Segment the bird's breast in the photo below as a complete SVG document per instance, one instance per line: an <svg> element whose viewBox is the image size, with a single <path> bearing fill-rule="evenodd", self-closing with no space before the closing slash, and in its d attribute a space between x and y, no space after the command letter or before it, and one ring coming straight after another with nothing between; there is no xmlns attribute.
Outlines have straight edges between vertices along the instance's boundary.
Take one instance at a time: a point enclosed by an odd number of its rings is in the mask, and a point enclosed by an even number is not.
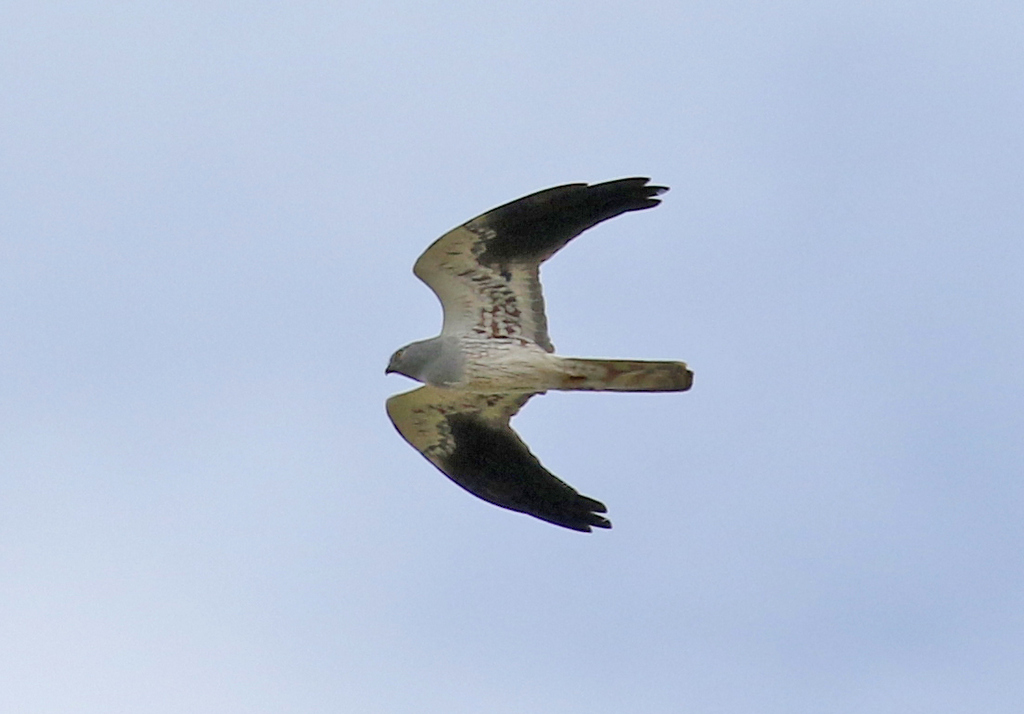
<svg viewBox="0 0 1024 714"><path fill-rule="evenodd" d="M557 361L538 346L527 340L517 339L488 339L484 340L465 340L461 346L464 358L462 378L456 388L482 393L520 391L541 391L553 387L557 373Z"/></svg>

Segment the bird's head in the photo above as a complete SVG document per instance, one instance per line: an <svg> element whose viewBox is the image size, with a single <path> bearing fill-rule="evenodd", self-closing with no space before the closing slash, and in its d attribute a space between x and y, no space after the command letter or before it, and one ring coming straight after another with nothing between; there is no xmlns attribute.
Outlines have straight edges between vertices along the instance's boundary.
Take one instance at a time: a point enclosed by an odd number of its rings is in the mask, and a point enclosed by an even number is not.
<svg viewBox="0 0 1024 714"><path fill-rule="evenodd" d="M425 373L431 363L439 353L441 344L436 339L415 342L405 346L395 352L390 359L384 374L397 373L422 382L427 382Z"/></svg>
<svg viewBox="0 0 1024 714"><path fill-rule="evenodd" d="M445 384L458 380L461 368L461 361L456 347L445 351L445 340L439 337L412 343L396 351L390 358L385 374L397 373L428 384Z"/></svg>
<svg viewBox="0 0 1024 714"><path fill-rule="evenodd" d="M393 353L385 370L385 375L395 373L412 377L403 368L406 353L410 346L406 346Z"/></svg>

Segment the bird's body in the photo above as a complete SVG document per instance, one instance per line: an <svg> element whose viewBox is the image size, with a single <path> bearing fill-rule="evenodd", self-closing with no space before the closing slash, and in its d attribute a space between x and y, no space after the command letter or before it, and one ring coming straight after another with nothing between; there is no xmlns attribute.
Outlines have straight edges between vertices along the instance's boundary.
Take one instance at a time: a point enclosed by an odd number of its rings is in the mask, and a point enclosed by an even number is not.
<svg viewBox="0 0 1024 714"><path fill-rule="evenodd" d="M442 236L418 259L413 271L438 295L445 312L440 336L408 345L394 353L386 371L400 373L425 383L424 387L388 399L388 415L404 438L454 481L482 499L576 530L589 531L592 526L609 528L602 503L581 495L548 472L509 426L509 421L531 396L550 390L642 391L682 391L691 387L692 375L684 363L564 358L553 354L539 278L539 265L582 231L620 213L652 207L665 188L647 185L648 179L633 178L592 185L572 184L542 191L489 211Z"/></svg>
<svg viewBox="0 0 1024 714"><path fill-rule="evenodd" d="M437 355L420 373L406 375L437 387L463 390L476 393L487 393L497 391L514 391L535 392L558 388L558 359L527 340L504 338L499 339L447 338L443 336L423 343L426 350Z"/></svg>
<svg viewBox="0 0 1024 714"><path fill-rule="evenodd" d="M504 338L493 340L465 340L460 342L460 348L466 356L462 380L455 388L477 393L488 393L498 391L509 391L534 393L556 388L554 384L558 377L558 359L526 340Z"/></svg>

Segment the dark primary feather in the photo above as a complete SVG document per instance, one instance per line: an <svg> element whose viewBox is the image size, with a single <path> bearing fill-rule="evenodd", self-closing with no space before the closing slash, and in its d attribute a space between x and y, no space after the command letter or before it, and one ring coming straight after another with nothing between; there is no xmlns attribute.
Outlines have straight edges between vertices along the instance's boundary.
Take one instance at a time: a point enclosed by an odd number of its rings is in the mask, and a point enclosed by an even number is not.
<svg viewBox="0 0 1024 714"><path fill-rule="evenodd" d="M447 419L455 449L443 462L443 470L451 479L471 493L498 506L525 513L554 524L579 531L589 532L592 527L611 528L610 521L597 514L607 512L604 504L580 494L546 470L520 439L508 428L497 428L473 413L450 414Z"/></svg>
<svg viewBox="0 0 1024 714"><path fill-rule="evenodd" d="M636 177L616 180L592 185L582 184L569 184L537 192L494 209L471 221L469 225L494 231L479 259L481 263L493 265L514 262L539 262L547 259L579 234L601 222L626 212L649 208L661 203L655 196L668 191L667 187L647 185L649 178Z"/></svg>

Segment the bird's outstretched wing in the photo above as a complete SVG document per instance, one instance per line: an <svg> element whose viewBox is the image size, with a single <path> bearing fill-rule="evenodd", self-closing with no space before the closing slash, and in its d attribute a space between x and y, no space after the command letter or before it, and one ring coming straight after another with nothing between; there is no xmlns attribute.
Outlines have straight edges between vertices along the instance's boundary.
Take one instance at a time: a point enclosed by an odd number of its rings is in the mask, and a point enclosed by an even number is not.
<svg viewBox="0 0 1024 714"><path fill-rule="evenodd" d="M474 495L498 506L528 514L548 522L578 531L589 532L592 527L611 528L610 522L599 514L607 512L605 506L598 501L584 496L546 470L509 425L510 420L534 393L479 394L425 386L387 399L387 412L395 427L404 438L453 481Z"/></svg>
<svg viewBox="0 0 1024 714"><path fill-rule="evenodd" d="M596 224L625 212L653 207L660 202L655 196L666 191L666 187L648 185L649 178L627 178L591 185L577 183L546 189L493 209L448 232L432 244L417 261L413 272L437 294L445 311L442 334L457 335L471 334L481 338L522 338L530 340L549 352L555 351L549 338L539 277L539 266L576 236Z"/></svg>

